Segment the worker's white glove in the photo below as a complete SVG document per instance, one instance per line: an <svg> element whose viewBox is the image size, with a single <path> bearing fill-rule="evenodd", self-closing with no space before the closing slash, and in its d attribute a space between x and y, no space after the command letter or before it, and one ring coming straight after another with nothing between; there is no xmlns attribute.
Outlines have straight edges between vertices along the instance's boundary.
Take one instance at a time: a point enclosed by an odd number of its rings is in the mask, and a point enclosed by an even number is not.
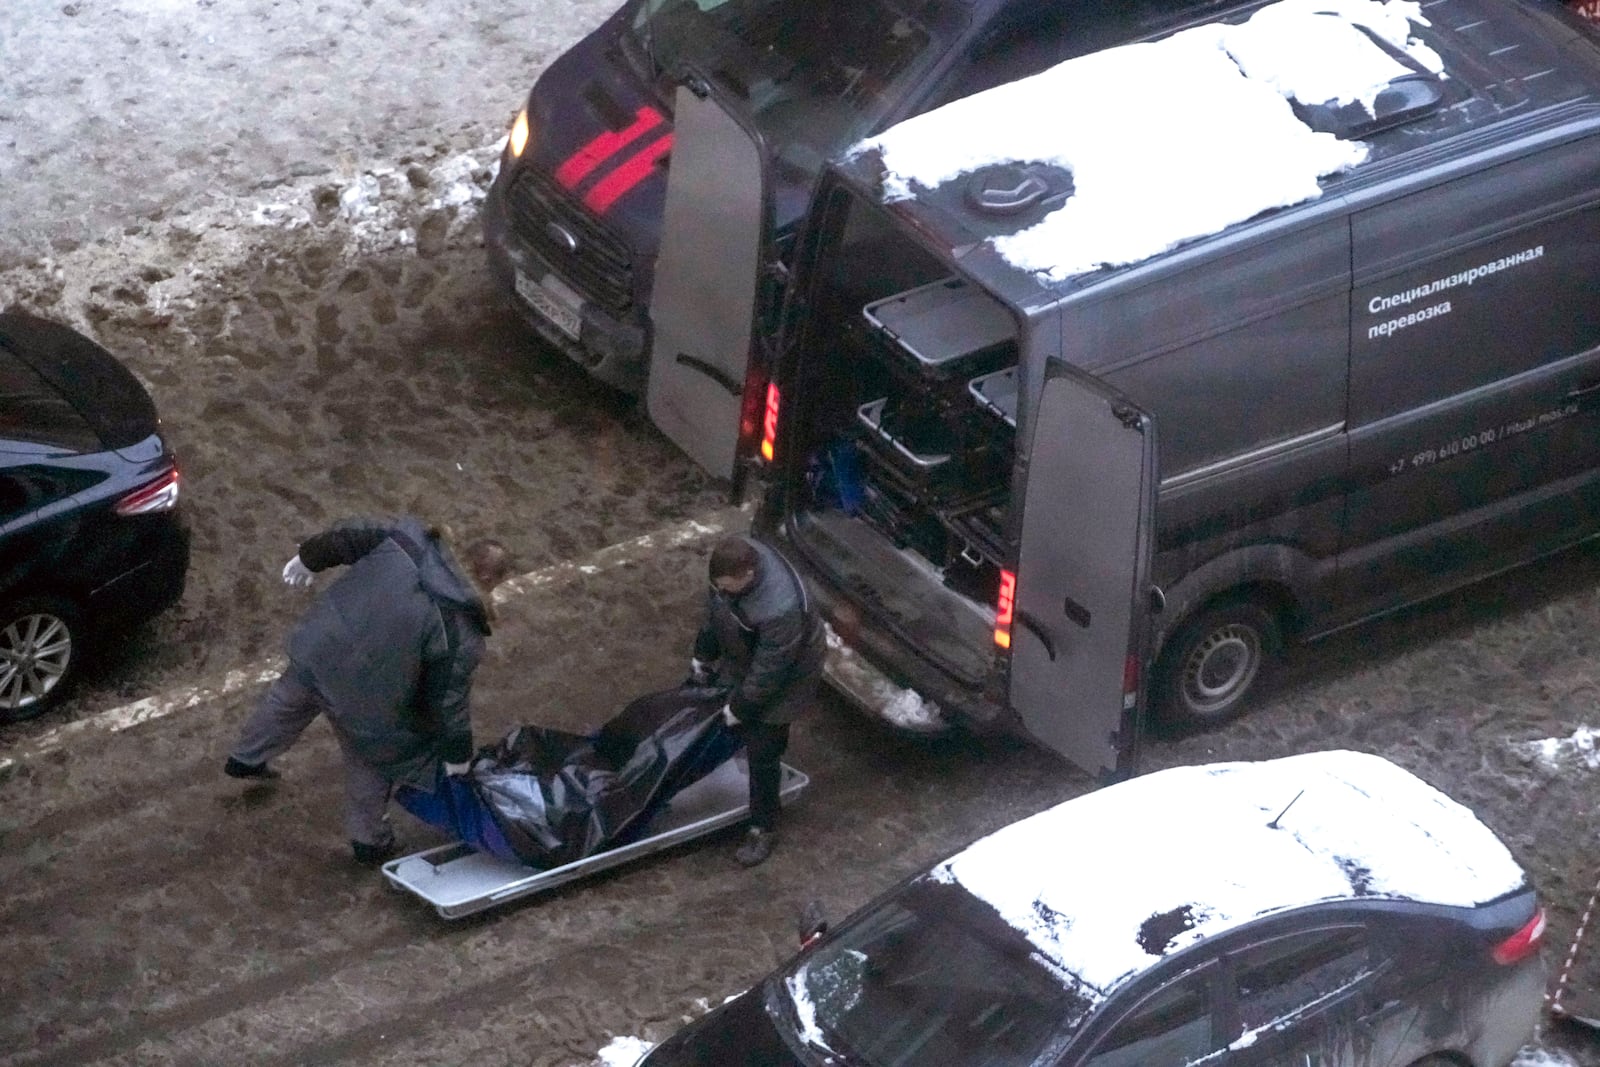
<svg viewBox="0 0 1600 1067"><path fill-rule="evenodd" d="M297 553L285 565L282 572L283 581L290 586L299 587L309 586L312 582L314 574L302 561Z"/></svg>
<svg viewBox="0 0 1600 1067"><path fill-rule="evenodd" d="M736 727L740 725L739 721L731 709L731 705L725 704L721 712L722 721L729 727Z"/></svg>
<svg viewBox="0 0 1600 1067"><path fill-rule="evenodd" d="M688 679L692 685L707 685L712 679L713 673L711 664L692 657L690 671Z"/></svg>
<svg viewBox="0 0 1600 1067"><path fill-rule="evenodd" d="M460 777L468 774L471 768L471 760L459 763L444 762L443 767L447 776L454 777Z"/></svg>

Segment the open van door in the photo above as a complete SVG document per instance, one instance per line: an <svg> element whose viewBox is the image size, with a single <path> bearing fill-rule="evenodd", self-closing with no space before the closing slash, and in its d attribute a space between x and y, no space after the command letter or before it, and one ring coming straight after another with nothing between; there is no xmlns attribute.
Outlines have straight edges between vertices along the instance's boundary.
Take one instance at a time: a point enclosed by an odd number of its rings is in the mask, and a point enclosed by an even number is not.
<svg viewBox="0 0 1600 1067"><path fill-rule="evenodd" d="M765 145L760 135L719 99L720 92L711 80L690 71L677 89L674 114L674 141L651 308L653 335L646 399L650 419L691 458L716 477L734 476L745 376L749 361L763 253L768 243L772 213Z"/></svg>
<svg viewBox="0 0 1600 1067"><path fill-rule="evenodd" d="M1143 687L1139 681L1148 644L1148 615L1154 594L1149 587L1156 477L1155 427L1151 418L1109 387L1068 364L1050 362L1032 428L1011 632L1010 701L1033 738L1093 775L1117 778L1134 772L1143 715Z"/></svg>

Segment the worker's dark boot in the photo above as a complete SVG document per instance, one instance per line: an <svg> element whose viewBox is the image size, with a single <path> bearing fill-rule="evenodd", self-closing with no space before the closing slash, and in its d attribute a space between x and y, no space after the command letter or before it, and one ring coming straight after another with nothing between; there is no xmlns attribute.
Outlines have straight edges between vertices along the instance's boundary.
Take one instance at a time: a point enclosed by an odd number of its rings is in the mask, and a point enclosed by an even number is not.
<svg viewBox="0 0 1600 1067"><path fill-rule="evenodd" d="M735 852L735 861L743 867L749 868L761 864L771 855L776 843L776 831L757 827L750 827Z"/></svg>
<svg viewBox="0 0 1600 1067"><path fill-rule="evenodd" d="M230 756L227 760L223 769L227 776L239 779L267 781L279 779L280 773L265 763L259 764L249 764Z"/></svg>
<svg viewBox="0 0 1600 1067"><path fill-rule="evenodd" d="M379 866L394 856L396 852L396 847L393 841L381 845L377 845L356 841L350 841L354 858L357 863L364 866L373 867Z"/></svg>

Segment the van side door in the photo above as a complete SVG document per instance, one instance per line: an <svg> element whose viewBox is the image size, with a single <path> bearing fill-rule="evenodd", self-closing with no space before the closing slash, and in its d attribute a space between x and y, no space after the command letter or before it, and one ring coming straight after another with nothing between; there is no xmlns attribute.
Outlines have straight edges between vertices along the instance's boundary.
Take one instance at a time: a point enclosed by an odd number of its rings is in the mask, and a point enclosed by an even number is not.
<svg viewBox="0 0 1600 1067"><path fill-rule="evenodd" d="M1122 775L1134 770L1142 718L1142 686L1127 692L1126 680L1136 675L1148 639L1147 612L1156 476L1155 426L1151 417L1101 381L1068 364L1050 360L1032 425L1021 511L1021 539L1011 622L1010 701L1031 736L1092 775Z"/></svg>
<svg viewBox="0 0 1600 1067"><path fill-rule="evenodd" d="M1596 138L1546 132L1536 141L1494 150L1499 158L1474 158L1414 191L1361 206L1355 193L1349 420L1351 469L1345 540L1339 561L1344 614L1353 618L1417 599L1535 557L1596 529L1596 413L1600 395L1600 301L1600 207L1597 203ZM1587 499L1588 516L1574 515L1574 507Z"/></svg>
<svg viewBox="0 0 1600 1067"><path fill-rule="evenodd" d="M764 256L769 245L773 214L766 146L761 136L722 95L713 80L688 71L676 93L674 143L650 313L654 327L645 403L652 421L692 459L716 477L733 477L737 458L745 378L749 363Z"/></svg>

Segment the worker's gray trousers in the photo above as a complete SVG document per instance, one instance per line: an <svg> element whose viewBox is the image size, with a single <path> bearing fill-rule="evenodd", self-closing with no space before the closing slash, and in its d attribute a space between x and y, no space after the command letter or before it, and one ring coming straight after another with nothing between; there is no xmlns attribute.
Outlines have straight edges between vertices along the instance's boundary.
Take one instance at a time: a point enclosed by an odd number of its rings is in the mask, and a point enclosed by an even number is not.
<svg viewBox="0 0 1600 1067"><path fill-rule="evenodd" d="M244 763L260 766L287 751L316 716L327 712L329 704L291 662L268 690L245 725L231 756ZM351 742L330 715L329 722L343 754L345 789L345 828L350 841L383 848L393 844L394 836L386 815L392 784L388 778L353 752Z"/></svg>

